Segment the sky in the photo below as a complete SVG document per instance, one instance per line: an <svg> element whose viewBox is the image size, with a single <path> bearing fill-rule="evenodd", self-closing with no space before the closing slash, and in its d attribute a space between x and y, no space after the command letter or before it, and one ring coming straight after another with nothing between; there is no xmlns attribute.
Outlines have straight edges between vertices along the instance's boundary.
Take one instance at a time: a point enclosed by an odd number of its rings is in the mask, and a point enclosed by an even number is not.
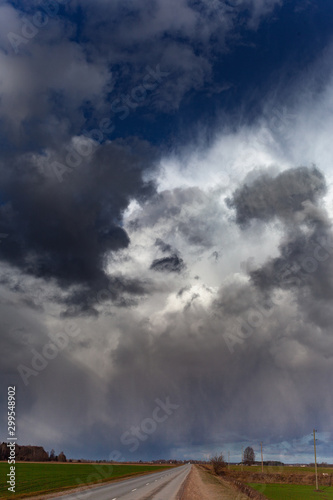
<svg viewBox="0 0 333 500"><path fill-rule="evenodd" d="M1 420L6 428L7 386L17 386L17 442L66 452L66 457L115 460L206 459L221 451L233 461L240 461L242 447L252 446L258 458L262 441L265 458L286 462L313 462L313 428L317 430L317 461L333 463L332 395L333 357L333 187L333 69L333 4L324 0L83 0L0 1L0 208Z"/></svg>

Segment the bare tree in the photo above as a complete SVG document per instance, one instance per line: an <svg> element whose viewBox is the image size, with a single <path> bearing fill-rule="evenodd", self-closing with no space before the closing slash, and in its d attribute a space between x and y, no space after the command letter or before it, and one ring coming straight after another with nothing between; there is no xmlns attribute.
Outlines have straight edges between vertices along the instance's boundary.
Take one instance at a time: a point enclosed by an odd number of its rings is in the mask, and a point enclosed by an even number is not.
<svg viewBox="0 0 333 500"><path fill-rule="evenodd" d="M219 455L217 455L211 458L211 464L216 475L222 475L226 466L226 464L222 453Z"/></svg>
<svg viewBox="0 0 333 500"><path fill-rule="evenodd" d="M248 465L252 465L254 463L255 459L255 455L254 451L252 447L247 447L244 452L244 463Z"/></svg>

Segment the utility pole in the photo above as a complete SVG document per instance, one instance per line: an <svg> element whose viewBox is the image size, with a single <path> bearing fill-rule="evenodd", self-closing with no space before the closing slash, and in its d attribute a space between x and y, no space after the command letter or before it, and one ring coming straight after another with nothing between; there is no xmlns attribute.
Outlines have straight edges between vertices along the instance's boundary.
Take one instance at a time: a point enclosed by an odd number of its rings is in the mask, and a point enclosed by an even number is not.
<svg viewBox="0 0 333 500"><path fill-rule="evenodd" d="M228 471L230 468L230 453L228 450Z"/></svg>
<svg viewBox="0 0 333 500"><path fill-rule="evenodd" d="M315 433L315 429L313 429L314 443L314 448L315 466L315 470L316 486L316 490L318 490L319 489L318 484L318 475L317 466L316 449L316 444Z"/></svg>
<svg viewBox="0 0 333 500"><path fill-rule="evenodd" d="M261 467L262 473L264 472L263 467L263 454L262 445L262 441L261 443Z"/></svg>
<svg viewBox="0 0 333 500"><path fill-rule="evenodd" d="M244 462L244 447L242 447L242 470L243 472Z"/></svg>

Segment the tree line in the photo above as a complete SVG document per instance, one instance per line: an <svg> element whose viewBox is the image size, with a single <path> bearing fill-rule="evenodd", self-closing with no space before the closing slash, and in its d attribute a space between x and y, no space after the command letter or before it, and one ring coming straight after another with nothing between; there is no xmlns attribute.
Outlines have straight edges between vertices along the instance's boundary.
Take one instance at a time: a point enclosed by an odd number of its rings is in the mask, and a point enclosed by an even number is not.
<svg viewBox="0 0 333 500"><path fill-rule="evenodd" d="M29 445L27 446L23 445L23 446L16 444L15 447L15 455L17 461L50 461L67 462L67 459L63 451L56 455L54 450L52 449L50 453L46 452L43 447L39 446L33 446ZM9 449L6 443L4 442L0 444L0 460L8 460L9 454Z"/></svg>

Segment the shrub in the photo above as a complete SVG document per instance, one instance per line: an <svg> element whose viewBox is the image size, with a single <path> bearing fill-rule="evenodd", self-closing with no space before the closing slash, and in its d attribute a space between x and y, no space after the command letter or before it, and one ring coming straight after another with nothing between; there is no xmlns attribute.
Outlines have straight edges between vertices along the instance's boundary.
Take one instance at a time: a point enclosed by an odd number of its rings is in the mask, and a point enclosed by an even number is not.
<svg viewBox="0 0 333 500"><path fill-rule="evenodd" d="M217 455L212 458L211 459L211 464L216 475L222 475L226 466L222 452L220 455Z"/></svg>

